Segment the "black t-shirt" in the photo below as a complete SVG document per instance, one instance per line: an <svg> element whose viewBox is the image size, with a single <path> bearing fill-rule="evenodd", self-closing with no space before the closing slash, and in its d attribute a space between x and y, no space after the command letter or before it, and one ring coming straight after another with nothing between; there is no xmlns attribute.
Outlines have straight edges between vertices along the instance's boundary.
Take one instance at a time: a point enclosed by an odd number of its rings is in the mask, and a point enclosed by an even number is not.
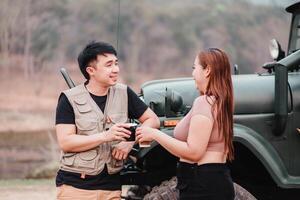
<svg viewBox="0 0 300 200"><path fill-rule="evenodd" d="M120 190L121 186L119 173L111 175L107 173L106 165L104 169L100 174L93 176L86 175L84 179L80 178L81 174L59 170L56 177L56 186L60 186L64 184L73 186L74 187L82 189L95 190L99 189L104 190ZM59 98L57 107L56 112L56 124L75 124L75 117L73 108L70 103L65 94L63 92ZM127 87L128 101L128 117L132 119L137 119L141 117L148 107L136 94L131 88ZM107 96L97 96L90 93L92 98L103 112L104 112Z"/></svg>
<svg viewBox="0 0 300 200"><path fill-rule="evenodd" d="M61 93L56 110L56 124L75 124L75 117L73 108L64 93ZM131 88L127 87L128 101L128 118L134 119L138 119L146 110L147 109L147 105L141 100ZM103 96L97 96L90 93L90 94L92 98L100 108L104 113L105 104L106 104L107 95Z"/></svg>

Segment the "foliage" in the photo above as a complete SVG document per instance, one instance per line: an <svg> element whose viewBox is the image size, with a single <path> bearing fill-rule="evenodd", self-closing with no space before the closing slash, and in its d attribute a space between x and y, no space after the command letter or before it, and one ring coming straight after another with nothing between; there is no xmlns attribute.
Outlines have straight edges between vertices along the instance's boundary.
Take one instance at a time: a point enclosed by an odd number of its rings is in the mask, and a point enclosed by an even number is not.
<svg viewBox="0 0 300 200"><path fill-rule="evenodd" d="M268 52L268 43L270 39L277 38L283 47L287 47L289 16L279 7L262 4L252 4L247 1L217 0L212 1L208 0L197 1L193 0L184 1L176 0L165 2L154 0L135 1L131 0L80 0L76 1L68 0L1 0L0 5L1 9L0 26L0 70L9 71L13 65L23 70L25 76L30 77L34 71L40 71L42 66L49 67L55 65L62 65L67 62L75 62L79 52L88 41L95 40L101 40L109 42L118 48L120 59L127 73L127 81L134 81L133 72L142 71L153 74L158 78L176 74L186 76L191 74L190 68L197 51L212 46L221 48L229 53L232 63L239 64L241 73L252 73L261 69L260 67L264 62L271 61ZM20 65L12 59L13 55L19 55L23 59ZM117 11L120 2L120 13Z"/></svg>

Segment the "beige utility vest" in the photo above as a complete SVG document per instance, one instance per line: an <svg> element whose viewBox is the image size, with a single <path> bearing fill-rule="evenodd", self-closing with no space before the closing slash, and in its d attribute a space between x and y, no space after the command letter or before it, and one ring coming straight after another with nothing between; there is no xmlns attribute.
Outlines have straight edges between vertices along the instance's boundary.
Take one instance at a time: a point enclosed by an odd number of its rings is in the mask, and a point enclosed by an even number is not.
<svg viewBox="0 0 300 200"><path fill-rule="evenodd" d="M82 84L73 88L63 92L70 102L73 108L75 116L76 134L81 135L87 135L98 134L108 129L116 123L125 123L128 119L128 107L127 86L122 84L117 84L109 88L104 114L94 100L92 98L83 83ZM84 176L85 174L90 175L98 175L104 168L105 164L107 165L108 173L113 174L119 172L123 166L123 161L116 160L112 156L112 147L120 142L114 141L112 142L105 142L94 148L83 152L72 153L68 152L62 152L60 164L60 169L72 172L80 173Z"/></svg>

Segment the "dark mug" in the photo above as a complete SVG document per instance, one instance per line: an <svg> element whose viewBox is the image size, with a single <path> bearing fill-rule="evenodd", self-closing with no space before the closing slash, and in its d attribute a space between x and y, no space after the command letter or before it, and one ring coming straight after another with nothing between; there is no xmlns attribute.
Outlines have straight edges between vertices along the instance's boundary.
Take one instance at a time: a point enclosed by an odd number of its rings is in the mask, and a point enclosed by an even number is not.
<svg viewBox="0 0 300 200"><path fill-rule="evenodd" d="M137 125L133 125L128 128L125 128L131 132L131 133L129 138L126 138L126 141L135 141L136 128L139 127Z"/></svg>

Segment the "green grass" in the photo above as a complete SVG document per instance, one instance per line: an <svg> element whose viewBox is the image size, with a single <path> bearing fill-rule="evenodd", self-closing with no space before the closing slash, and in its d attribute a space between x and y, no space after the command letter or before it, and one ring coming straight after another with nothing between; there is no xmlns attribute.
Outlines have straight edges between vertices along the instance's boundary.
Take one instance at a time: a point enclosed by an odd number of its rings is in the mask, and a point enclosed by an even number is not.
<svg viewBox="0 0 300 200"><path fill-rule="evenodd" d="M24 186L28 186L45 185L51 185L55 186L55 180L53 179L0 179L0 187L9 187Z"/></svg>

